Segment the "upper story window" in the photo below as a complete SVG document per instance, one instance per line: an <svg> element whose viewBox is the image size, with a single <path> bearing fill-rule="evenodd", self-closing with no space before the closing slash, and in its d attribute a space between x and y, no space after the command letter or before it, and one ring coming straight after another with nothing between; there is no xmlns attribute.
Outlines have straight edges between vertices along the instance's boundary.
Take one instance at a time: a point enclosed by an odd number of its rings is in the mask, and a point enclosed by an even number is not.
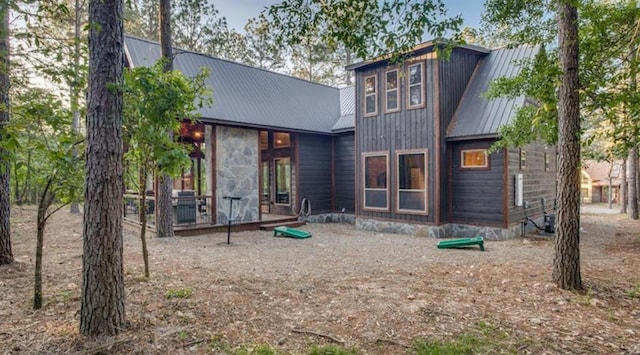
<svg viewBox="0 0 640 355"><path fill-rule="evenodd" d="M520 151L520 169L522 170L526 169L527 162L526 151L521 148Z"/></svg>
<svg viewBox="0 0 640 355"><path fill-rule="evenodd" d="M412 108L422 107L424 104L424 95L423 84L424 80L423 63L416 63L408 66L408 74L407 97L408 102L407 107Z"/></svg>
<svg viewBox="0 0 640 355"><path fill-rule="evenodd" d="M467 150L461 150L461 168L489 168L489 163L486 149L471 149Z"/></svg>
<svg viewBox="0 0 640 355"><path fill-rule="evenodd" d="M260 131L259 135L260 145L260 149L263 150L268 150L269 148L268 136L268 132L266 131Z"/></svg>
<svg viewBox="0 0 640 355"><path fill-rule="evenodd" d="M276 132L274 134L274 147L277 148L285 148L290 147L290 133Z"/></svg>
<svg viewBox="0 0 640 355"><path fill-rule="evenodd" d="M364 116L371 116L376 115L378 111L377 106L377 78L375 75L364 77L364 91L365 99Z"/></svg>
<svg viewBox="0 0 640 355"><path fill-rule="evenodd" d="M385 112L394 112L400 110L400 103L399 105L400 97L398 72L398 69L390 70L385 73Z"/></svg>

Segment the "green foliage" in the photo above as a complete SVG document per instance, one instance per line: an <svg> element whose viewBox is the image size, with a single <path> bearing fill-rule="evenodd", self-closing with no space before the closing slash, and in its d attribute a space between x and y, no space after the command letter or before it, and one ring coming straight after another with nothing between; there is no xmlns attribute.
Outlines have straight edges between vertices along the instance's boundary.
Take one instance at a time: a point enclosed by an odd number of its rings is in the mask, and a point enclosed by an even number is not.
<svg viewBox="0 0 640 355"><path fill-rule="evenodd" d="M0 143L9 153L13 162L13 177L17 186L21 186L32 191L39 191L38 200L44 198L43 194L48 194L47 200L56 203L66 204L80 201L82 197L83 175L83 160L78 156L78 152L82 152L83 139L71 128L71 112L65 108L60 100L45 89L33 88L25 91L14 97L13 118L7 128L8 138ZM41 207L49 208L49 204Z"/></svg>
<svg viewBox="0 0 640 355"><path fill-rule="evenodd" d="M186 288L182 289L171 289L167 290L166 294L166 298L169 299L177 298L184 299L189 298L192 296L193 292L190 288Z"/></svg>
<svg viewBox="0 0 640 355"><path fill-rule="evenodd" d="M357 354L357 350L354 348L349 348L347 349L339 346L333 345L326 345L321 347L317 346L313 346L309 351L309 355L353 355Z"/></svg>
<svg viewBox="0 0 640 355"><path fill-rule="evenodd" d="M636 286L627 291L627 296L631 298L640 298L640 284Z"/></svg>
<svg viewBox="0 0 640 355"><path fill-rule="evenodd" d="M453 340L447 341L417 340L415 344L418 355L448 355L484 353L515 353L516 349L513 348L512 339L508 339L507 334L484 322L478 322L475 327L471 332L460 335Z"/></svg>
<svg viewBox="0 0 640 355"><path fill-rule="evenodd" d="M460 15L449 19L443 0L419 1L415 0L373 1L349 0L285 0L269 8L268 13L272 19L277 43L286 43L293 46L299 44L307 38L319 33L322 41L331 47L338 43L350 49L360 58L366 58L387 53L402 53L422 41L425 36L437 39L443 38L451 31L457 31L462 22Z"/></svg>
<svg viewBox="0 0 640 355"><path fill-rule="evenodd" d="M194 120L196 116L195 110L211 102L209 92L203 83L208 74L205 70L193 78L187 78L180 71L163 72L163 62L159 61L151 67L139 67L125 72L124 97L124 121L123 128L125 136L129 144L125 158L129 161L149 172L156 169L161 173L177 176L189 163L187 146L178 142L174 136L179 134L181 120Z"/></svg>
<svg viewBox="0 0 640 355"><path fill-rule="evenodd" d="M235 351L235 355L275 355L280 354L268 345L266 344L261 344L256 346L252 349L245 349L245 348Z"/></svg>

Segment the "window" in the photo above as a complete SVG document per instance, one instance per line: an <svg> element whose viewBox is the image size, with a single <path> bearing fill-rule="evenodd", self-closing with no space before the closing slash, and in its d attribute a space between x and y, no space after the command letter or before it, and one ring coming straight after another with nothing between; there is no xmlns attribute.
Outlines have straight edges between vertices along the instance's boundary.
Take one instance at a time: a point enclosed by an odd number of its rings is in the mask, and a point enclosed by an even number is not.
<svg viewBox="0 0 640 355"><path fill-rule="evenodd" d="M260 147L261 150L267 150L269 149L268 138L268 132L266 131L260 131L259 135Z"/></svg>
<svg viewBox="0 0 640 355"><path fill-rule="evenodd" d="M364 78L365 86L364 84L365 105L365 109L364 116L371 116L377 114L377 78L374 74L373 76L369 76Z"/></svg>
<svg viewBox="0 0 640 355"><path fill-rule="evenodd" d="M489 163L486 149L472 149L468 150L461 150L461 168L489 168Z"/></svg>
<svg viewBox="0 0 640 355"><path fill-rule="evenodd" d="M526 151L522 149L520 149L520 169L526 169Z"/></svg>
<svg viewBox="0 0 640 355"><path fill-rule="evenodd" d="M276 132L275 135L274 140L274 144L275 148L285 148L290 147L290 134L288 133Z"/></svg>
<svg viewBox="0 0 640 355"><path fill-rule="evenodd" d="M409 153L398 153L397 159L398 169L397 167L398 189L397 208L398 212L421 213L427 213L426 203L427 199L426 191L426 172L427 152L411 152Z"/></svg>
<svg viewBox="0 0 640 355"><path fill-rule="evenodd" d="M364 209L383 210L388 210L388 155L376 153L363 154L364 177L365 181L364 188Z"/></svg>
<svg viewBox="0 0 640 355"><path fill-rule="evenodd" d="M275 177L276 199L275 203L280 204L289 205L291 200L291 171L290 158L274 158L275 164Z"/></svg>
<svg viewBox="0 0 640 355"><path fill-rule="evenodd" d="M398 70L394 69L386 72L385 75L385 94L386 92L385 101L385 106L386 112L394 112L400 110L399 101L400 101L399 94Z"/></svg>
<svg viewBox="0 0 640 355"><path fill-rule="evenodd" d="M408 108L414 108L423 106L424 102L424 95L423 84L424 78L423 71L423 67L422 63L417 63L408 66L408 81L407 90Z"/></svg>
<svg viewBox="0 0 640 355"><path fill-rule="evenodd" d="M544 161L545 171L549 172L548 171L550 170L549 161L549 156L547 152L545 152L544 155Z"/></svg>

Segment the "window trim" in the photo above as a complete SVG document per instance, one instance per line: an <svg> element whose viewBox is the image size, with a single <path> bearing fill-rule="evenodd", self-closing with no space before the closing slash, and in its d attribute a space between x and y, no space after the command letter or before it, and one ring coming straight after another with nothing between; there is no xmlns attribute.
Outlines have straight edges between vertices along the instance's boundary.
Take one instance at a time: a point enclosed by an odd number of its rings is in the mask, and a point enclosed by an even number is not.
<svg viewBox="0 0 640 355"><path fill-rule="evenodd" d="M490 158L486 148L472 148L470 149L460 149L460 169L465 170L490 170ZM469 152L483 152L485 156L485 165L465 165L464 155Z"/></svg>
<svg viewBox="0 0 640 355"><path fill-rule="evenodd" d="M363 94L364 98L363 103L363 117L370 117L378 115L378 77L377 73L370 75L364 76L363 81ZM366 82L368 78L374 78L374 92L370 94L366 94ZM367 97L372 95L374 96L374 111L367 113Z"/></svg>
<svg viewBox="0 0 640 355"><path fill-rule="evenodd" d="M385 104L384 105L384 113L392 113L401 111L402 107L401 106L400 89L401 91L401 80L399 71L396 67L395 69L389 69L384 72L384 100ZM392 72L396 73L396 89L389 89L387 86L388 81L387 80L387 75ZM396 99L397 107L392 109L388 108L388 93L393 91L397 92L396 93Z"/></svg>
<svg viewBox="0 0 640 355"><path fill-rule="evenodd" d="M273 175L274 173L273 190L274 195L273 197L274 205L281 206L291 206L293 189L292 184L292 174L291 157L277 157L273 158ZM277 161L280 160L285 160L286 158L289 162L289 185L290 183L289 190L290 188L288 203L284 204L285 203L278 203L277 197L278 191L278 184Z"/></svg>
<svg viewBox="0 0 640 355"><path fill-rule="evenodd" d="M526 150L525 150L521 148L519 150L519 160L520 170L526 170L527 168L527 155Z"/></svg>
<svg viewBox="0 0 640 355"><path fill-rule="evenodd" d="M389 151L378 151L376 152L369 152L361 153L362 172L362 209L363 211L386 212L390 212L390 170ZM379 157L381 156L385 157L386 161L386 168L387 180L386 189L368 189L377 191L386 190L386 207L382 208L376 207L367 207L366 202L366 191L368 190L366 187L366 158L375 157Z"/></svg>
<svg viewBox="0 0 640 355"><path fill-rule="evenodd" d="M396 182L395 186L396 194L395 212L399 214L420 215L424 216L429 214L428 185L428 161L428 149L413 149L409 150L396 150L396 157L395 165L396 175ZM399 165L400 161L400 155L411 155L414 154L423 154L424 158L424 191L422 191L424 198L424 211L416 210L400 209L400 194L401 190L399 185L400 179L400 169ZM421 191L416 189L403 189L403 191Z"/></svg>
<svg viewBox="0 0 640 355"><path fill-rule="evenodd" d="M425 78L425 74L424 69L425 69L424 62L420 61L416 61L408 64L406 71L407 78L406 89L406 104L407 110L414 109L422 108L426 106L425 102L426 99L424 82ZM410 85L410 68L414 66L420 65L421 77L420 88L421 100L421 104L411 105L411 95L410 97L411 88L416 86L419 84Z"/></svg>

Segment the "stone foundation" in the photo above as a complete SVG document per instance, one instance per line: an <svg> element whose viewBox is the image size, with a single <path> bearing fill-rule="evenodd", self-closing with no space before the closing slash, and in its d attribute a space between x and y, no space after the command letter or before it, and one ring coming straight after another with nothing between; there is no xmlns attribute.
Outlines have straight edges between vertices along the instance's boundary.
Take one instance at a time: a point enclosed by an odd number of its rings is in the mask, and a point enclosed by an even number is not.
<svg viewBox="0 0 640 355"><path fill-rule="evenodd" d="M308 216L300 219L310 223L336 223L355 224L357 229L386 233L406 234L430 238L448 238L446 237L461 238L474 237L481 236L488 240L505 240L520 237L522 233L521 224L515 225L507 229L494 227L457 224L447 224L438 226L397 222L385 221L373 219L358 218L350 214L334 213ZM530 223L525 228L525 232L530 232L536 228ZM541 218L535 221L539 226L543 226L543 219Z"/></svg>

